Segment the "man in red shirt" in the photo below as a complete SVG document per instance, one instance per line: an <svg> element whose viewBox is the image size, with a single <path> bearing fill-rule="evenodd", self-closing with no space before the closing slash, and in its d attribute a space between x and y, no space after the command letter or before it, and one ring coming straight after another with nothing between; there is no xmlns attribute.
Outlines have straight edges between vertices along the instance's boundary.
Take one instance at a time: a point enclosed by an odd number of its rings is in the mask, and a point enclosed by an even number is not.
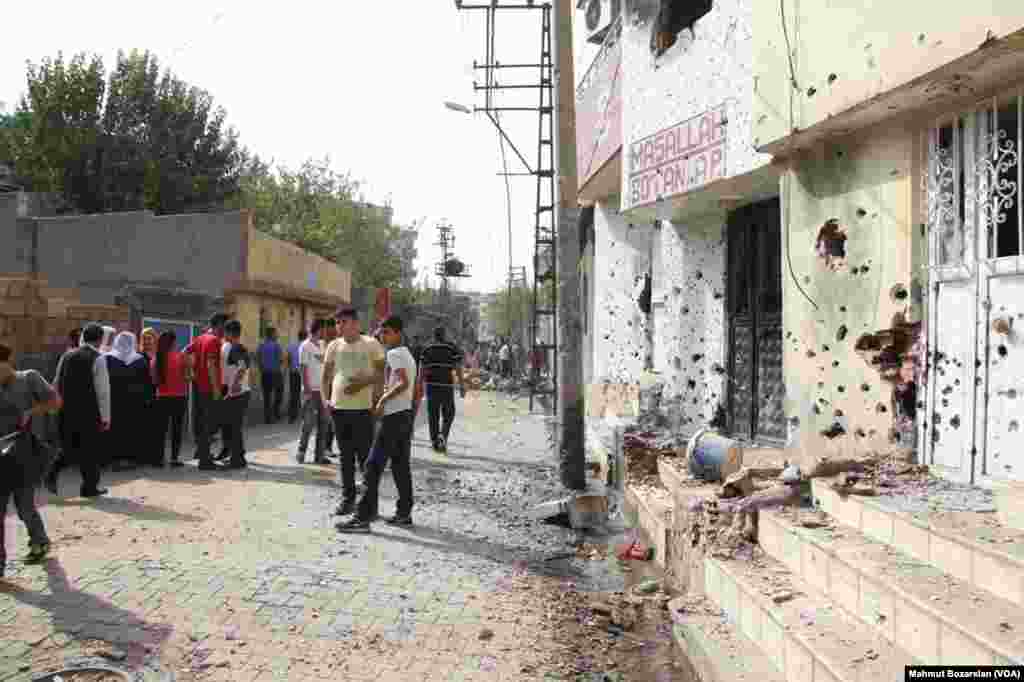
<svg viewBox="0 0 1024 682"><path fill-rule="evenodd" d="M219 426L221 421L220 409L223 378L221 359L225 324L229 318L223 312L211 316L209 329L191 342L185 351L193 357L195 410L197 449L196 456L199 461L198 468L202 470L216 470L220 468L213 462L210 446L212 435Z"/></svg>

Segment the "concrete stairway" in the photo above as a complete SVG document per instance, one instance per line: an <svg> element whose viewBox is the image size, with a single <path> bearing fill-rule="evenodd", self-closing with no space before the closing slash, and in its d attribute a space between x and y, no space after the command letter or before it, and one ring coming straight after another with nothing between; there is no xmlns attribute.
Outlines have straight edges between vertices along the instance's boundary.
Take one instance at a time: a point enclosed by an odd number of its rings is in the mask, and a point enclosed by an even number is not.
<svg viewBox="0 0 1024 682"><path fill-rule="evenodd" d="M876 499L838 496L824 481L815 481L814 490L820 509L761 511L758 532L759 548L753 559L729 560L705 556L704 586L708 599L721 609L727 622L769 658L788 682L903 680L907 664L1024 664L1024 532L1000 525L993 514L936 514L932 519L891 511Z"/></svg>

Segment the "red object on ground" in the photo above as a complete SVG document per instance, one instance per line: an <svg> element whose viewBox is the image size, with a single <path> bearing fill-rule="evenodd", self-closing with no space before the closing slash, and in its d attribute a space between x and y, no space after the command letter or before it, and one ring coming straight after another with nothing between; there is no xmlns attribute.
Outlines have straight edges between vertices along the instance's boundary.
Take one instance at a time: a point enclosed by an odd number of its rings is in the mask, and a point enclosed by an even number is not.
<svg viewBox="0 0 1024 682"><path fill-rule="evenodd" d="M639 541L635 541L627 545L620 545L617 549L617 556L619 560L649 560L653 558L653 548L645 548Z"/></svg>

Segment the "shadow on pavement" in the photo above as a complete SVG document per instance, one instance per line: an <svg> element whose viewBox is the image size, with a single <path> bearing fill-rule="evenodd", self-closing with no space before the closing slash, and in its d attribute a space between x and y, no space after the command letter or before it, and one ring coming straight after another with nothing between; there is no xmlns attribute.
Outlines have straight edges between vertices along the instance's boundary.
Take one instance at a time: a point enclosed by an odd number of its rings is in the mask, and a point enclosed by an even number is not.
<svg viewBox="0 0 1024 682"><path fill-rule="evenodd" d="M131 499L113 496L106 496L92 499L78 498L66 499L50 497L49 505L59 507L91 507L109 513L130 516L137 520L158 521L198 522L206 520L203 517L177 512L160 507L137 502Z"/></svg>
<svg viewBox="0 0 1024 682"><path fill-rule="evenodd" d="M43 567L46 573L47 585L51 594L29 590L12 583L0 582L0 593L24 604L48 613L55 632L62 633L73 639L98 639L113 643L125 648L128 663L138 665L153 652L157 651L169 638L174 629L172 625L148 622L138 614L121 608L98 596L75 588L71 583L58 558L50 558Z"/></svg>

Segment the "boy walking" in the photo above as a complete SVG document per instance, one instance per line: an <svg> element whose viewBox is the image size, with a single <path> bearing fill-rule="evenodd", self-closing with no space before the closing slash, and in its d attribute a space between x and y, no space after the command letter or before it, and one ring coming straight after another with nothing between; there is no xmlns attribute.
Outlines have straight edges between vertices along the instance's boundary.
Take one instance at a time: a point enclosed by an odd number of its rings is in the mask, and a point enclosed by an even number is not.
<svg viewBox="0 0 1024 682"><path fill-rule="evenodd" d="M296 459L299 464L304 463L311 433L315 430L314 459L315 464L330 464L324 454L326 435L325 405L322 399L321 382L324 360L324 349L321 342L323 321L317 318L312 324L309 337L300 344L298 351L299 365L302 379L301 386L303 395L301 432Z"/></svg>
<svg viewBox="0 0 1024 682"><path fill-rule="evenodd" d="M411 353L402 343L403 322L398 316L391 316L382 324L381 335L383 343L388 349L386 356L386 389L375 406L374 413L381 418L380 428L365 468L365 488L353 518L336 524L336 529L342 532L369 532L371 522L378 517L378 490L381 475L389 459L398 494L396 513L387 523L398 526L412 526L413 493L410 467L411 441L414 419L413 398L416 379L416 363Z"/></svg>

